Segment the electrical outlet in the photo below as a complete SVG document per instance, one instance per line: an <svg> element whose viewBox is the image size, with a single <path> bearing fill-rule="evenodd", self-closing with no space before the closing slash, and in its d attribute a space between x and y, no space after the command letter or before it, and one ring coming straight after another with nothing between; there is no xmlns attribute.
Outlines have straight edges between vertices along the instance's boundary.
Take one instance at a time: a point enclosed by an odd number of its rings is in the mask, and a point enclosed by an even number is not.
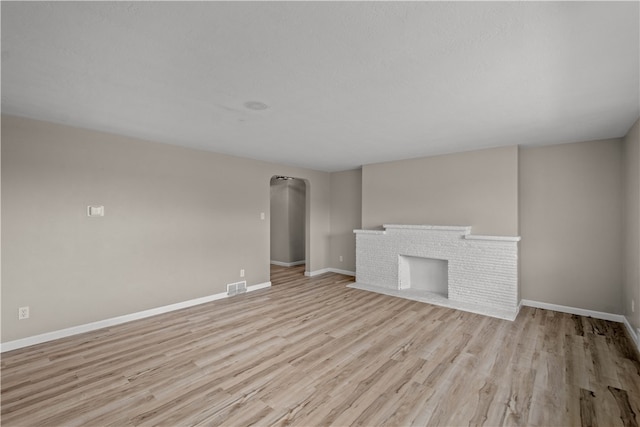
<svg viewBox="0 0 640 427"><path fill-rule="evenodd" d="M244 277L245 275L245 271L246 270L242 269L240 271L240 277Z"/></svg>
<svg viewBox="0 0 640 427"><path fill-rule="evenodd" d="M21 320L28 319L30 314L29 311L29 307L27 306L25 307L20 307L18 310L18 319Z"/></svg>
<svg viewBox="0 0 640 427"><path fill-rule="evenodd" d="M342 262L343 262L343 257L341 254L339 257L339 261Z"/></svg>

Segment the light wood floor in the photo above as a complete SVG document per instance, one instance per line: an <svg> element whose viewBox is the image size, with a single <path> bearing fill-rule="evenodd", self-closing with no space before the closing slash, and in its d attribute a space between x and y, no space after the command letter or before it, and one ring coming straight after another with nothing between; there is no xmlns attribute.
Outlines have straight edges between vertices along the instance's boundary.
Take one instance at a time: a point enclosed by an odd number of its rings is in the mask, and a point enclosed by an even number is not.
<svg viewBox="0 0 640 427"><path fill-rule="evenodd" d="M312 278L302 276L303 267L291 268L273 267L274 287L111 328L2 354L2 426L58 425L288 425L492 425L568 425L635 426L640 420L640 363L620 324L525 307L514 323L344 287L352 278L332 273Z"/></svg>

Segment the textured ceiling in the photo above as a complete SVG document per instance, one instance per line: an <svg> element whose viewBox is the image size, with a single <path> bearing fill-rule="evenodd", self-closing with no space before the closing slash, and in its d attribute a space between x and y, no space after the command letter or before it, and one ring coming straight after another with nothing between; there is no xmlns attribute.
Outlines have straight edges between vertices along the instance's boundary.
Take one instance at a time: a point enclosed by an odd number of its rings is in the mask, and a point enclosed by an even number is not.
<svg viewBox="0 0 640 427"><path fill-rule="evenodd" d="M328 171L344 170L370 163L504 145L561 143L623 136L640 114L639 2L463 2L72 2L2 2L2 112L195 148Z"/></svg>

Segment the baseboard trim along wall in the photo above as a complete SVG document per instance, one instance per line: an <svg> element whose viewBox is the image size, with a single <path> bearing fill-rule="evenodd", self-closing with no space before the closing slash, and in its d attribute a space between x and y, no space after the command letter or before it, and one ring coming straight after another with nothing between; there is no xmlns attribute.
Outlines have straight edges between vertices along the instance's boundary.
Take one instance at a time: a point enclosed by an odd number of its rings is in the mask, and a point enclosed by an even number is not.
<svg viewBox="0 0 640 427"><path fill-rule="evenodd" d="M297 261L293 262L284 262L272 260L271 259L270 264L276 265L284 267L291 267L306 264L306 260Z"/></svg>
<svg viewBox="0 0 640 427"><path fill-rule="evenodd" d="M344 270L332 268L325 268L320 270L312 271L305 271L305 276L310 277L312 277L331 272L355 277L355 272L351 271Z"/></svg>
<svg viewBox="0 0 640 427"><path fill-rule="evenodd" d="M99 321L33 336L0 344L0 353L18 349L70 336L92 331L133 321L194 306L228 297L227 293L224 292L164 306ZM267 288L271 286L271 282L266 282L246 287L248 292L255 291L261 289Z"/></svg>
<svg viewBox="0 0 640 427"><path fill-rule="evenodd" d="M0 353L18 349L66 337L117 325L124 323L194 306L229 297L225 292L142 311L60 330L37 335L0 344ZM637 348L640 353L640 335L635 332L625 316L621 315L578 308L529 300L523 299L520 305L589 317L623 323ZM305 276L312 277L331 272L347 275L355 276L355 272L331 268L326 268L310 272L305 272ZM266 282L246 287L248 292L254 291L270 287L272 282Z"/></svg>
<svg viewBox="0 0 640 427"><path fill-rule="evenodd" d="M638 333L636 333L631 325L625 316L623 316L625 326L630 336L636 345L638 351L640 354L640 329L638 329Z"/></svg>
<svg viewBox="0 0 640 427"><path fill-rule="evenodd" d="M595 318L599 319L612 321L624 324L628 332L639 352L640 352L640 338L628 321L625 316L621 315L584 309L560 305L541 302L523 299L521 301L521 305L526 306L573 314Z"/></svg>
<svg viewBox="0 0 640 427"><path fill-rule="evenodd" d="M560 305L535 301L523 299L520 305L536 308L540 308L549 310L590 317L622 323L624 316L615 314L584 309Z"/></svg>

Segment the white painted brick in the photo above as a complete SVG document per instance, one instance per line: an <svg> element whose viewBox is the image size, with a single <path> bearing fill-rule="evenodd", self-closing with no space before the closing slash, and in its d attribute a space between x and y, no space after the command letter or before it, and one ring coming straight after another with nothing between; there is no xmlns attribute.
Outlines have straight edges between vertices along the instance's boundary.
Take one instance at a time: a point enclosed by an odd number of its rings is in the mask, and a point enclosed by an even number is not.
<svg viewBox="0 0 640 427"><path fill-rule="evenodd" d="M519 304L518 297L518 237L488 236L477 236L469 235L471 227L444 227L387 225L384 232L371 233L366 230L356 230L356 282L395 290L399 289L398 268L400 255L448 260L448 298L452 301L472 304L490 309L517 313Z"/></svg>

